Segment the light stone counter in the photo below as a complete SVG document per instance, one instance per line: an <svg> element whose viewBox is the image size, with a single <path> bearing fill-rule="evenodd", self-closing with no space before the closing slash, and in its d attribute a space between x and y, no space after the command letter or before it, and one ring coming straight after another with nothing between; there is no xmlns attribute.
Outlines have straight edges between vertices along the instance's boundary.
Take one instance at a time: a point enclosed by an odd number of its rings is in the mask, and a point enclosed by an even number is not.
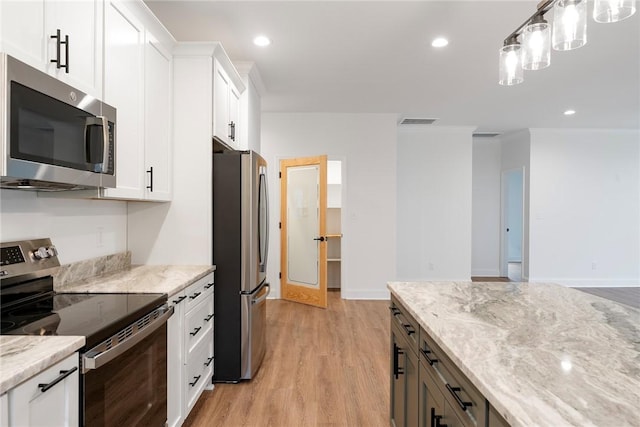
<svg viewBox="0 0 640 427"><path fill-rule="evenodd" d="M392 282L387 286L442 349L487 399L512 426L640 426L640 310L572 289L552 284L459 282Z"/></svg>
<svg viewBox="0 0 640 427"><path fill-rule="evenodd" d="M198 265L190 266L156 265L133 265L122 270L62 284L56 284L55 291L61 293L165 293L170 296L184 289L198 280L215 270L215 266Z"/></svg>
<svg viewBox="0 0 640 427"><path fill-rule="evenodd" d="M76 336L0 336L0 395L21 383L67 357L85 345L85 338Z"/></svg>

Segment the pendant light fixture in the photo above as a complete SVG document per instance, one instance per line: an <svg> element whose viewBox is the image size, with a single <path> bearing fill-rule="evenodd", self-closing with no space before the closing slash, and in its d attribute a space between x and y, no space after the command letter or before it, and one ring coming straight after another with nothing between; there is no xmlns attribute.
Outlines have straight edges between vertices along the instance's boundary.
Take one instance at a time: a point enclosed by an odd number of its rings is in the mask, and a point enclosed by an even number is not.
<svg viewBox="0 0 640 427"><path fill-rule="evenodd" d="M522 31L523 41L523 53L522 66L524 70L537 70L545 68L550 65L550 43L551 27L541 14L536 16Z"/></svg>
<svg viewBox="0 0 640 427"><path fill-rule="evenodd" d="M553 23L553 28L552 43L554 50L563 51L576 49L586 44L587 40L587 0L558 0L555 4L553 11L554 16Z"/></svg>
<svg viewBox="0 0 640 427"><path fill-rule="evenodd" d="M594 21L601 23L614 23L625 19L633 15L636 11L635 0L595 0L593 14Z"/></svg>
<svg viewBox="0 0 640 427"><path fill-rule="evenodd" d="M503 47L499 50L499 84L509 86L524 82L523 70L539 70L550 66L550 46L557 51L573 50L585 45L587 41L587 0L542 0L537 6L536 12L525 21L504 39ZM615 22L625 19L633 15L636 10L635 4L636 0L595 0L593 12L594 21L604 23ZM553 9L553 20L551 25L545 20L544 15ZM517 41L521 35L523 46Z"/></svg>
<svg viewBox="0 0 640 427"><path fill-rule="evenodd" d="M499 84L507 86L515 85L524 82L522 63L522 47L515 36L504 42L504 46L500 49L499 66Z"/></svg>

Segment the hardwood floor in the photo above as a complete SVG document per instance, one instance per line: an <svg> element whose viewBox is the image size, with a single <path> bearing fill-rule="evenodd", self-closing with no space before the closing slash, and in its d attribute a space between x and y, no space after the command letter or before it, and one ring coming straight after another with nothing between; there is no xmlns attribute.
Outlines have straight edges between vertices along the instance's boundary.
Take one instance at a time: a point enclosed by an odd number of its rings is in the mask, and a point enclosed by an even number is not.
<svg viewBox="0 0 640 427"><path fill-rule="evenodd" d="M250 426L305 427L310 426L387 427L389 423L389 326L388 301L365 301L341 300L339 292L329 292L327 310L280 300L269 300L267 304L267 351L263 365L253 380L237 384L216 384L214 391L205 391L184 424L189 427L212 426Z"/></svg>

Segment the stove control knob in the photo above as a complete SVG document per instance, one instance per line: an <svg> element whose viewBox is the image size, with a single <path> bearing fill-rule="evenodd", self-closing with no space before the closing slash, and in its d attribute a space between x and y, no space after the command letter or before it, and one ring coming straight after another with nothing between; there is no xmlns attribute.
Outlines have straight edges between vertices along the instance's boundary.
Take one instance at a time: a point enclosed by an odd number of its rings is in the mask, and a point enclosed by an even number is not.
<svg viewBox="0 0 640 427"><path fill-rule="evenodd" d="M49 256L49 254L46 247L41 247L33 251L33 255L35 259L39 260L48 258Z"/></svg>
<svg viewBox="0 0 640 427"><path fill-rule="evenodd" d="M54 257L58 255L58 252L55 246L51 246L47 248L48 257Z"/></svg>

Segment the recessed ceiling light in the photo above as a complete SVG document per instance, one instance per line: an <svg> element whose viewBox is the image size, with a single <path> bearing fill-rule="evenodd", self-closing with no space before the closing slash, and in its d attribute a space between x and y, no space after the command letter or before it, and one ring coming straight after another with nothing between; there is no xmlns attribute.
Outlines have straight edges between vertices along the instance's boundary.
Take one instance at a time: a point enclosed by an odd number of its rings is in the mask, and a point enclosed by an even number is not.
<svg viewBox="0 0 640 427"><path fill-rule="evenodd" d="M439 38L434 39L431 44L434 47L443 47L448 45L448 41L446 38L442 37L437 37Z"/></svg>
<svg viewBox="0 0 640 427"><path fill-rule="evenodd" d="M570 116L568 115L573 115L577 112L574 110L570 109L565 111L564 110L564 115Z"/></svg>
<svg viewBox="0 0 640 427"><path fill-rule="evenodd" d="M255 37L253 41L253 43L257 46L263 47L268 46L271 44L271 40L267 37L263 35L258 35L260 36Z"/></svg>

